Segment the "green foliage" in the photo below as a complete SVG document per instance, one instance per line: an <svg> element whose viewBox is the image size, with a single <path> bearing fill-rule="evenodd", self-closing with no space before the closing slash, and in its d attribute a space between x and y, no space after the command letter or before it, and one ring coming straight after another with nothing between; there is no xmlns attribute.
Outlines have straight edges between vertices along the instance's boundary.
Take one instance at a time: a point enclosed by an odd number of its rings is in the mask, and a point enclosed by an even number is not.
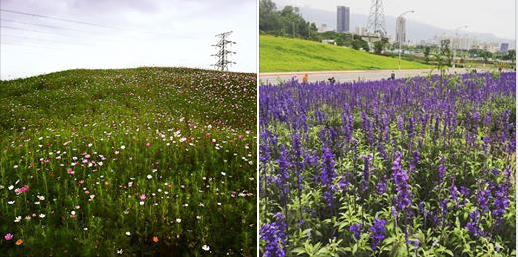
<svg viewBox="0 0 518 257"><path fill-rule="evenodd" d="M428 58L431 52L431 49L428 45L426 48L425 46L423 53L425 57L426 61L427 64L429 62L429 58Z"/></svg>
<svg viewBox="0 0 518 257"><path fill-rule="evenodd" d="M374 53L379 54L377 55L382 54L382 53L385 49L388 43L388 40L384 38L380 40L375 42L374 45Z"/></svg>
<svg viewBox="0 0 518 257"><path fill-rule="evenodd" d="M270 0L261 0L259 4L259 28L263 33L281 36L287 36L303 38L310 38L313 33L317 31L316 24L307 22L301 16L297 7L290 6L286 6L281 10L277 10L275 3Z"/></svg>

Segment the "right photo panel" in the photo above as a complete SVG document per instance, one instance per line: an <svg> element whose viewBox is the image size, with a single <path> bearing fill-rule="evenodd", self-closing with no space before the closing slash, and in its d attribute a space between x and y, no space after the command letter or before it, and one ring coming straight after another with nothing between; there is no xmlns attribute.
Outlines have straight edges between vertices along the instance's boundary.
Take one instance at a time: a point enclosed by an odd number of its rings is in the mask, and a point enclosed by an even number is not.
<svg viewBox="0 0 518 257"><path fill-rule="evenodd" d="M516 256L516 13L515 1L446 1L375 0L369 1L259 0L259 256Z"/></svg>

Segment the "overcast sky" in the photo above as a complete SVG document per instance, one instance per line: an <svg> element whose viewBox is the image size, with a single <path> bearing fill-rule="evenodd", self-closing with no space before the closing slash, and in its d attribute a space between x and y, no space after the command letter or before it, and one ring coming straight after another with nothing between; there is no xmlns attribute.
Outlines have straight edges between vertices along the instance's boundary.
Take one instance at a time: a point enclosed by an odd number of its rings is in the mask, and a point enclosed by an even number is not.
<svg viewBox="0 0 518 257"><path fill-rule="evenodd" d="M257 35L256 12L256 0L111 0L0 0L0 27L0 79L9 79L75 68L120 68L144 66L183 66L209 69L215 60L211 55L216 51L211 45L217 42L216 34L227 31L233 31L229 39L237 42L231 49L238 53L231 58L236 64L229 69L233 71L256 72L256 50ZM4 11L10 10L70 20L75 22L68 22L36 16L25 15ZM75 21L90 23L84 24Z"/></svg>
<svg viewBox="0 0 518 257"><path fill-rule="evenodd" d="M419 21L441 28L450 29L454 29L460 26L468 25L468 31L487 33L492 33L499 37L509 39L515 39L516 26L515 3L516 0L411 0L383 0L384 6L385 14L395 17L408 10L414 10L416 13L405 15L409 20L413 19ZM287 3L297 6L306 6L321 10L336 11L336 5L350 6L352 13L364 14L368 15L370 11L371 0L272 0L283 5Z"/></svg>

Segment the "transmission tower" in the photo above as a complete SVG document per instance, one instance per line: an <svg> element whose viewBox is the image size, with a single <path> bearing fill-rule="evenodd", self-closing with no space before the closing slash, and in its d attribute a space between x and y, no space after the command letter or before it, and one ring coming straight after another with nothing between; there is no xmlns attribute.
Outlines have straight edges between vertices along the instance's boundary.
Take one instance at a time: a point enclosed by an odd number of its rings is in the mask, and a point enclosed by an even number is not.
<svg viewBox="0 0 518 257"><path fill-rule="evenodd" d="M236 64L236 63L229 60L228 56L232 54L236 54L237 53L229 50L231 45L237 43L227 39L228 37L232 32L232 31L221 33L215 36L221 39L215 45L211 45L216 47L216 54L211 55L217 57L217 62L211 66L214 66L216 70L223 71L228 71L228 68L229 64Z"/></svg>
<svg viewBox="0 0 518 257"><path fill-rule="evenodd" d="M387 34L386 31L385 27L384 10L382 0L372 0L372 3L368 20L368 24L367 26L368 30L374 33L379 33L380 36L383 37Z"/></svg>

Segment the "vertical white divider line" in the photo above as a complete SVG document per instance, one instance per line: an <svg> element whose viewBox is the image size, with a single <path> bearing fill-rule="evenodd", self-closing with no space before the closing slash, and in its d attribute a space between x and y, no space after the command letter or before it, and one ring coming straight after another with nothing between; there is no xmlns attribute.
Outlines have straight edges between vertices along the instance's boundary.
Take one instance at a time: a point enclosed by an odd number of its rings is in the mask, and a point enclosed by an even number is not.
<svg viewBox="0 0 518 257"><path fill-rule="evenodd" d="M259 31L259 0L256 0L256 31L255 35L256 39L256 96L256 200L257 205L256 208L256 241L257 257L259 257L260 252L259 249L259 242L260 238L259 231L260 219L259 221L260 213L259 215L260 209L260 194L259 181L260 177L259 168L259 146L260 140L259 142L260 137L259 118L259 85L260 87L259 80L259 35L258 37Z"/></svg>

